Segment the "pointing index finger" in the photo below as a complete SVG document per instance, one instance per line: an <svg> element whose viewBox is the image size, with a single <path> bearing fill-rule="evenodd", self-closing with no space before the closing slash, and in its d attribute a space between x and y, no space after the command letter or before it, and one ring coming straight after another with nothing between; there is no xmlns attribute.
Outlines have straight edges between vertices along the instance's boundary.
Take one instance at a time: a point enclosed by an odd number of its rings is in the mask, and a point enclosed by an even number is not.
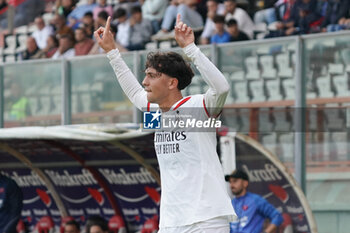
<svg viewBox="0 0 350 233"><path fill-rule="evenodd" d="M110 15L107 19L107 21L105 27L104 34L105 34L110 31L110 26L111 18Z"/></svg>
<svg viewBox="0 0 350 233"><path fill-rule="evenodd" d="M177 26L179 24L181 20L181 16L179 12L177 15L176 24Z"/></svg>

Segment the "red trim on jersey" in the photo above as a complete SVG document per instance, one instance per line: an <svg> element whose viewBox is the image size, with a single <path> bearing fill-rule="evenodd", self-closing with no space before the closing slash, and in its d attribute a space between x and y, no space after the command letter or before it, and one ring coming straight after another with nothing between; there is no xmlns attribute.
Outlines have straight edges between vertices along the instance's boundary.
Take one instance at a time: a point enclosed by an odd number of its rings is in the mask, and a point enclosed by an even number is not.
<svg viewBox="0 0 350 233"><path fill-rule="evenodd" d="M178 104L173 110L176 110L178 108L190 99L192 97L188 97L184 99L179 103Z"/></svg>
<svg viewBox="0 0 350 233"><path fill-rule="evenodd" d="M203 106L206 113L209 118L210 118L210 116L206 107L205 103L205 99L203 97Z"/></svg>
<svg viewBox="0 0 350 233"><path fill-rule="evenodd" d="M210 118L212 116L210 116L206 107L204 97L203 99L203 103L204 109L208 117ZM219 117L221 115L222 111L222 110L216 115L212 117L216 118Z"/></svg>
<svg viewBox="0 0 350 233"><path fill-rule="evenodd" d="M148 102L147 105L147 110L149 113L150 109L150 102Z"/></svg>

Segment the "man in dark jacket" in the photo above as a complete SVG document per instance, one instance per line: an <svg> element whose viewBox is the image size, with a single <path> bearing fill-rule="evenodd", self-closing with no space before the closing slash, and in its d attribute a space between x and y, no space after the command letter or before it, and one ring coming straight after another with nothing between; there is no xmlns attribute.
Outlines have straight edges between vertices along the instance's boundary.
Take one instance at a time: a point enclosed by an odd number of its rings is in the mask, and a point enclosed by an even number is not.
<svg viewBox="0 0 350 233"><path fill-rule="evenodd" d="M15 181L8 177L0 174L0 233L15 233L17 224L20 218L23 204L23 198L21 190Z"/></svg>

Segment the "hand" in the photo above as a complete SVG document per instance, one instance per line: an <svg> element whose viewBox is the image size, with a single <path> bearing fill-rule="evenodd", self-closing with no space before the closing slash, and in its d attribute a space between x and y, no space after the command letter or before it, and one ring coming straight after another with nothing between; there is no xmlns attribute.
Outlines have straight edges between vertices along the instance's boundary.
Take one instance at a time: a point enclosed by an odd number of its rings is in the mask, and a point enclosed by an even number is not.
<svg viewBox="0 0 350 233"><path fill-rule="evenodd" d="M113 35L110 31L110 27L111 17L109 16L106 23L105 28L101 27L97 29L94 33L94 36L96 40L102 49L107 53L112 50L115 49L116 49L115 41L114 40Z"/></svg>
<svg viewBox="0 0 350 233"><path fill-rule="evenodd" d="M179 14L177 14L177 18L175 28L175 39L180 47L183 48L190 44L194 42L194 34L192 28L188 26L181 21L181 15Z"/></svg>

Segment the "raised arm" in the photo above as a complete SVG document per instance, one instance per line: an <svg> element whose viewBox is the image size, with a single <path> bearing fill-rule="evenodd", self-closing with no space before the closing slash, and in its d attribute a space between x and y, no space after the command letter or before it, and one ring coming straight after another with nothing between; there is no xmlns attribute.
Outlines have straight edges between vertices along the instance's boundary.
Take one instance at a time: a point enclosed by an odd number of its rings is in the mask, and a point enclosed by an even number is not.
<svg viewBox="0 0 350 233"><path fill-rule="evenodd" d="M204 98L205 104L210 116L216 117L221 111L225 103L226 98L229 91L229 85L227 81L221 72L217 68L199 49L194 43L194 34L192 29L181 21L180 15L178 13L177 17L175 29L175 38L177 42L184 52L192 61L201 74L201 75L204 80L209 86L208 91L204 94Z"/></svg>
<svg viewBox="0 0 350 233"><path fill-rule="evenodd" d="M116 49L116 45L112 34L110 31L110 25L111 17L108 17L105 28L101 27L94 32L94 36L101 48L105 50L110 61L110 63L123 90L130 100L138 109L143 110L147 107L147 94L139 83L134 75L130 70L121 57L118 49Z"/></svg>

